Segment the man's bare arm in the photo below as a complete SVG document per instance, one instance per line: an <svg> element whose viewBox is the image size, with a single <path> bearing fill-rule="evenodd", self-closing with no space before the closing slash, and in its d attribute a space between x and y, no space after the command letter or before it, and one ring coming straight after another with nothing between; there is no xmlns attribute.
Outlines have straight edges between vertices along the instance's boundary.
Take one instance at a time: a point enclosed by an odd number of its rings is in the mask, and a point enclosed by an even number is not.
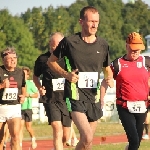
<svg viewBox="0 0 150 150"><path fill-rule="evenodd" d="M51 55L48 60L47 63L47 64L51 69L52 70L58 74L60 74L62 77L67 78L67 76L68 72L66 71L62 68L61 68L57 62L58 58L52 54Z"/></svg>
<svg viewBox="0 0 150 150"><path fill-rule="evenodd" d="M48 60L47 65L48 63L48 65L51 69L52 70L58 74L59 74L63 77L70 81L70 82L75 83L78 81L79 77L77 74L78 70L79 69L71 70L71 72L68 72L64 70L64 69L60 67L58 63L56 61L59 59L57 57L52 54Z"/></svg>
<svg viewBox="0 0 150 150"><path fill-rule="evenodd" d="M42 88L42 87L39 77L38 77L34 75L33 76L33 81L38 89Z"/></svg>
<svg viewBox="0 0 150 150"><path fill-rule="evenodd" d="M103 68L104 78L106 81L106 82L110 88L114 87L113 73L110 67L111 66L107 66L109 67Z"/></svg>
<svg viewBox="0 0 150 150"><path fill-rule="evenodd" d="M105 79L103 79L101 83L100 90L100 95L101 107L103 108L104 103L104 99L108 86L108 84L107 84Z"/></svg>

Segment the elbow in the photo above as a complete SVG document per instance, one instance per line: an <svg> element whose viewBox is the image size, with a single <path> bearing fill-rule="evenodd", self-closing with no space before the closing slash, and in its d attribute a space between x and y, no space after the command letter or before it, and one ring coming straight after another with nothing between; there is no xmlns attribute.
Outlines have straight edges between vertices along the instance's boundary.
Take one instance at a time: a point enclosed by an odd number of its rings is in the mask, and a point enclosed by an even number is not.
<svg viewBox="0 0 150 150"><path fill-rule="evenodd" d="M36 93L35 98L38 98L38 93Z"/></svg>
<svg viewBox="0 0 150 150"><path fill-rule="evenodd" d="M47 62L48 67L51 68L52 68L52 63L53 63L50 59L50 57Z"/></svg>

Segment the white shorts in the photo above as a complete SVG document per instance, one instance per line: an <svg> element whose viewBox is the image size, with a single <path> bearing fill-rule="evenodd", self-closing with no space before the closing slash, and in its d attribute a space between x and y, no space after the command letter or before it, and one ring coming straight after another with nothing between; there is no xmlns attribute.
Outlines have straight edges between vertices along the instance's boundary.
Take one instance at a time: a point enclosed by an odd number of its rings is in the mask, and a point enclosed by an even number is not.
<svg viewBox="0 0 150 150"><path fill-rule="evenodd" d="M11 105L1 105L0 103L0 122L6 122L7 120L20 117L21 119L21 104Z"/></svg>

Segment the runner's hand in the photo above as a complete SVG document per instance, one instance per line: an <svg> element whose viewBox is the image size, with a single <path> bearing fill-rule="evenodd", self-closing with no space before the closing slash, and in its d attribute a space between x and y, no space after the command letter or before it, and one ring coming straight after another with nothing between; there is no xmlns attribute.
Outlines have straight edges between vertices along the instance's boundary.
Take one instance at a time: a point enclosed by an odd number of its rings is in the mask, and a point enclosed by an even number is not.
<svg viewBox="0 0 150 150"><path fill-rule="evenodd" d="M106 82L110 88L113 88L114 86L114 81L111 77L107 77L109 78L105 79Z"/></svg>
<svg viewBox="0 0 150 150"><path fill-rule="evenodd" d="M23 95L19 95L19 100L20 104L24 103L25 100L25 96Z"/></svg>
<svg viewBox="0 0 150 150"><path fill-rule="evenodd" d="M9 82L8 78L7 78L3 80L3 84L2 82L4 88L9 88L10 83Z"/></svg>
<svg viewBox="0 0 150 150"><path fill-rule="evenodd" d="M76 83L78 81L79 77L79 75L77 75L78 71L78 69L73 70L72 72L68 72L67 77L66 75L66 79L73 83Z"/></svg>
<svg viewBox="0 0 150 150"><path fill-rule="evenodd" d="M43 85L40 89L39 87L39 92L41 96L45 95L46 94L46 90L44 86Z"/></svg>

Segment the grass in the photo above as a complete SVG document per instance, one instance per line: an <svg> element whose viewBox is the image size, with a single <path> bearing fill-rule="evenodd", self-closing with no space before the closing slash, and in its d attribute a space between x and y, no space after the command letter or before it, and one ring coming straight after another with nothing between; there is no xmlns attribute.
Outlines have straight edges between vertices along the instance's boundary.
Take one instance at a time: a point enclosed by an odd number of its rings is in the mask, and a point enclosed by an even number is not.
<svg viewBox="0 0 150 150"><path fill-rule="evenodd" d="M99 122L95 133L95 136L103 136L114 135L125 134L124 131L124 130L121 124L117 123ZM36 136L38 140L39 139L45 138L50 139L52 138L52 130L51 126L46 123L41 123L37 121L36 121L34 122L33 122L32 126L34 130L35 136ZM25 128L24 129L24 138L29 138L29 135ZM75 125L74 127L75 131L77 135L78 137L79 135L78 131Z"/></svg>
<svg viewBox="0 0 150 150"><path fill-rule="evenodd" d="M120 135L125 134L124 130L121 124L117 123L101 122L99 122L96 131L95 136L105 136L116 135ZM52 130L51 126L46 123L41 123L37 121L35 121L32 126L33 128L37 139L52 139ZM93 145L92 150L124 150L124 149L127 144L128 143L119 143L117 144L107 144L97 145ZM150 150L150 141L148 140L144 140L146 141L142 141L139 150ZM29 135L25 128L24 129L24 137L25 139L29 139ZM75 125L74 127L75 131L77 135L78 138L79 136L79 134L77 129ZM66 150L74 150L74 148L66 148Z"/></svg>
<svg viewBox="0 0 150 150"><path fill-rule="evenodd" d="M119 144L114 144L100 145L94 145L92 148L92 150L124 150L126 145L128 144L126 143L117 143ZM142 140L141 145L139 149L140 150L150 150L150 141L143 141ZM75 150L72 148L67 148L69 149L65 149L68 150Z"/></svg>

